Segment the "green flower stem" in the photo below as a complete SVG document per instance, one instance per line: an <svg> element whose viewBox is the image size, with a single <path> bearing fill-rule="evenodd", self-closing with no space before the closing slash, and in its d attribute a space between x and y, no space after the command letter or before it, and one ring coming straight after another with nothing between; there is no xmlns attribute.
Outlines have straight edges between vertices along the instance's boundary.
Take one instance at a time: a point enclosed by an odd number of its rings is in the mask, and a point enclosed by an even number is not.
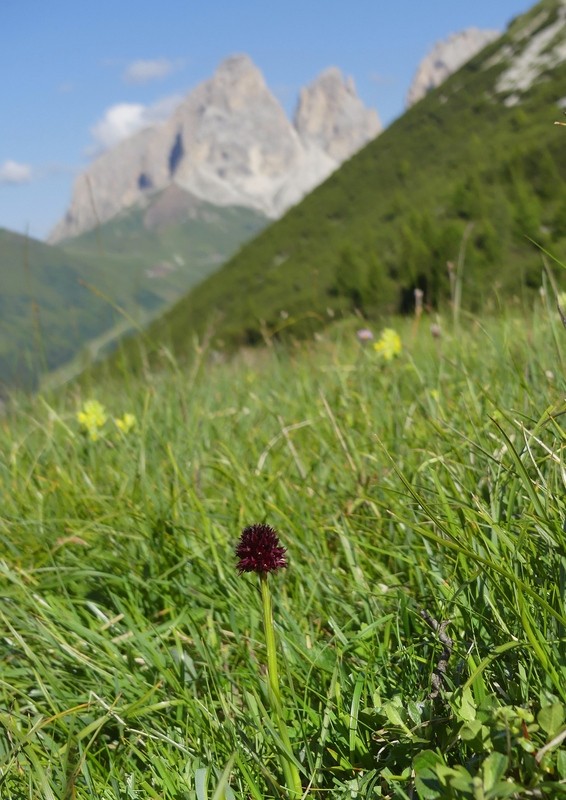
<svg viewBox="0 0 566 800"><path fill-rule="evenodd" d="M277 657L271 595L268 583L268 573L260 572L260 579L265 635L267 651L268 679L268 698L285 750L292 755L292 749L287 727L284 717L278 676ZM302 796L302 786L299 772L295 764L286 754L282 753L280 757L281 765L289 795L293 798Z"/></svg>

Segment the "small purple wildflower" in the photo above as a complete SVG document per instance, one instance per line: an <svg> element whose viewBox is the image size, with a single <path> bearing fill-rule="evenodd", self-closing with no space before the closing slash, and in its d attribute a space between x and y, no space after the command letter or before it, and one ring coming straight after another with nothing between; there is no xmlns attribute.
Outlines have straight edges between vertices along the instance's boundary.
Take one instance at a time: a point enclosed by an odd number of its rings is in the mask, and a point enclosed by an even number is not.
<svg viewBox="0 0 566 800"><path fill-rule="evenodd" d="M356 334L359 342L363 344L374 339L373 333L370 329L366 328L362 328L357 331Z"/></svg>
<svg viewBox="0 0 566 800"><path fill-rule="evenodd" d="M247 527L243 530L235 552L236 556L239 560L237 566L240 573L249 572L267 573L275 571L281 568L287 567L286 550L280 543L277 531L267 524L259 523Z"/></svg>

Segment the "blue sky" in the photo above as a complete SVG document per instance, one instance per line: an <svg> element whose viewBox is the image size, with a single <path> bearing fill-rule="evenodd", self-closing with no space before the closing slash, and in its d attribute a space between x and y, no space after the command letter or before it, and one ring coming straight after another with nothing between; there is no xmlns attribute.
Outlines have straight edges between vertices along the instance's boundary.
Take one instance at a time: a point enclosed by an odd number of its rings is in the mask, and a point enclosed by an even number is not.
<svg viewBox="0 0 566 800"><path fill-rule="evenodd" d="M419 61L436 41L470 26L503 30L510 20L533 5L527 0L348 0L161 0L160 4L152 0L0 0L0 23L3 35L0 50L0 109L0 226L43 238L68 207L75 175L105 146L112 144L118 131L160 115L197 84L211 76L221 59L235 53L247 53L262 71L269 86L291 116L300 88L329 66L336 66L353 78L363 102L376 108L385 125L403 112L405 96Z"/></svg>

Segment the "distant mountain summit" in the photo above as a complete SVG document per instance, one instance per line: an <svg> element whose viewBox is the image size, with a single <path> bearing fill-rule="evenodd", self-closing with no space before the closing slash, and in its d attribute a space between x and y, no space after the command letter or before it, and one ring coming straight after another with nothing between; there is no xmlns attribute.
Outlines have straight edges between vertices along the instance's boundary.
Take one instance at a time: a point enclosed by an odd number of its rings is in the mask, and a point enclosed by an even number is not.
<svg viewBox="0 0 566 800"><path fill-rule="evenodd" d="M50 236L51 242L73 237L111 219L129 206L148 204L157 192L174 185L193 196L220 206L243 206L276 218L332 173L335 169L382 130L376 111L365 107L357 95L352 80L346 80L337 68L327 70L301 92L294 123L289 120L280 104L267 87L260 71L247 55L235 55L222 62L213 76L195 88L164 123L147 128L125 140L96 159L77 179L70 208Z"/></svg>
<svg viewBox="0 0 566 800"><path fill-rule="evenodd" d="M338 68L332 67L324 71L316 80L301 90L298 104L294 119L294 125L303 144L321 150L338 164L349 158L370 138L374 138L381 128L377 113L372 109L367 109L357 95L352 77L345 79Z"/></svg>
<svg viewBox="0 0 566 800"><path fill-rule="evenodd" d="M472 27L436 43L431 50L420 63L406 98L407 107L411 106L440 84L487 45L501 35L499 31Z"/></svg>

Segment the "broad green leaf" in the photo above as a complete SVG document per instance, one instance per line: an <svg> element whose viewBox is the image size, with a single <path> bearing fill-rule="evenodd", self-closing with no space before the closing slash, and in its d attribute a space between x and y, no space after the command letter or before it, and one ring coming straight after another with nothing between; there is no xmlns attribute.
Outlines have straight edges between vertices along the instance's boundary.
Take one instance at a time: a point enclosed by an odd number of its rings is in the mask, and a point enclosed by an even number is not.
<svg viewBox="0 0 566 800"><path fill-rule="evenodd" d="M485 796L486 800L503 800L508 797L521 797L525 796L524 788L521 786L511 781L499 781L490 790L485 792Z"/></svg>
<svg viewBox="0 0 566 800"><path fill-rule="evenodd" d="M413 700L409 700L407 704L407 711L410 718L412 722L416 725L420 724L421 720L421 710L417 704Z"/></svg>
<svg viewBox="0 0 566 800"><path fill-rule="evenodd" d="M465 722L461 727L459 733L461 740L468 741L476 738L480 732L483 726L480 720L475 719L470 721Z"/></svg>
<svg viewBox="0 0 566 800"><path fill-rule="evenodd" d="M386 703L382 708L382 712L384 712L388 720L394 725L401 727L405 727L405 722L401 715L401 710L397 707L391 703Z"/></svg>
<svg viewBox="0 0 566 800"><path fill-rule="evenodd" d="M552 704L544 707L538 712L537 719L539 725L548 735L549 740L559 732L563 725L565 716L565 710L563 704L558 701Z"/></svg>
<svg viewBox="0 0 566 800"><path fill-rule="evenodd" d="M508 758L501 753L494 751L484 761L482 767L483 782L485 791L489 791L504 775L508 767Z"/></svg>
<svg viewBox="0 0 566 800"><path fill-rule="evenodd" d="M459 698L454 704L457 715L460 719L467 721L473 721L476 717L476 706L471 689L467 686L462 692Z"/></svg>
<svg viewBox="0 0 566 800"><path fill-rule="evenodd" d="M435 751L429 750L419 752L413 761L413 765L415 772L415 786L421 800L435 800L442 797L442 785L435 769L439 766L446 766L443 757Z"/></svg>

